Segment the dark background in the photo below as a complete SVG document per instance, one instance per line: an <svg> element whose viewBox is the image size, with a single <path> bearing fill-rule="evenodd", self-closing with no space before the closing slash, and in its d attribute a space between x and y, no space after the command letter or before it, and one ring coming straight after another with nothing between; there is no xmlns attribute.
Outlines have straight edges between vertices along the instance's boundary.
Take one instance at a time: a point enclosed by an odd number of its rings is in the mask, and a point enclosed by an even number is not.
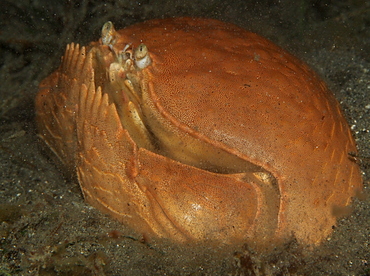
<svg viewBox="0 0 370 276"><path fill-rule="evenodd" d="M256 254L241 245L233 254L227 253L221 248L216 248L147 244L130 237L130 230L85 204L76 181L65 178L53 161L44 152L35 134L33 102L39 82L57 68L67 43L74 41L83 44L99 39L101 26L110 19L117 29L148 19L183 15L214 18L234 23L242 27L261 34L303 59L325 79L340 102L358 143L359 153L366 189L369 185L370 124L370 2L364 0L322 1L306 0L218 1L214 0L184 1L68 1L30 0L8 1L0 0L0 228L0 275L370 275L369 235L370 209L369 196L361 196L353 205L354 212L346 218L342 219L326 242L312 251L303 250L293 242L268 254Z"/></svg>

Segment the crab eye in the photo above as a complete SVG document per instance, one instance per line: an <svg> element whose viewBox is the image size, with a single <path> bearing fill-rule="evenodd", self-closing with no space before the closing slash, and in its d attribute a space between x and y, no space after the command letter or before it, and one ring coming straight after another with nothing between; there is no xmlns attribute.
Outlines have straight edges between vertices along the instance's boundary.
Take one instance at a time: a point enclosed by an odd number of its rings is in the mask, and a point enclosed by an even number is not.
<svg viewBox="0 0 370 276"><path fill-rule="evenodd" d="M103 45L107 45L114 44L115 40L116 32L114 28L113 24L110 20L103 25L102 30L101 37Z"/></svg>
<svg viewBox="0 0 370 276"><path fill-rule="evenodd" d="M151 61L148 50L147 46L144 44L140 44L135 50L134 54L134 58L136 66L140 69L143 69L150 65Z"/></svg>

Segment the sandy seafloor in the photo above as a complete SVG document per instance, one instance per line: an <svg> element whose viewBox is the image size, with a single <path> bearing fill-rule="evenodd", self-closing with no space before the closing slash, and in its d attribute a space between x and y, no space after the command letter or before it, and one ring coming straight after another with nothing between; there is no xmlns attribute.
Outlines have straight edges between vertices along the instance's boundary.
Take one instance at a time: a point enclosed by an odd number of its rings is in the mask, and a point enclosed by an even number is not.
<svg viewBox="0 0 370 276"><path fill-rule="evenodd" d="M30 0L8 1L0 0L0 19L0 236L0 275L370 275L370 200L368 195L370 164L370 2L365 0L321 1L277 1L273 0L253 1L148 1L67 1ZM76 181L66 179L53 161L41 148L35 132L33 103L39 82L58 66L66 44L73 41L84 44L99 38L101 26L110 19L119 28L148 19L182 15L209 17L231 22L265 36L306 61L325 79L340 102L358 143L359 157L364 174L365 196L355 200L352 214L340 220L332 235L320 246L310 251L292 242L267 254L257 254L240 245L231 252L222 247L212 248L205 246L176 246L169 243L144 243L137 239L132 231L94 209L85 203Z"/></svg>

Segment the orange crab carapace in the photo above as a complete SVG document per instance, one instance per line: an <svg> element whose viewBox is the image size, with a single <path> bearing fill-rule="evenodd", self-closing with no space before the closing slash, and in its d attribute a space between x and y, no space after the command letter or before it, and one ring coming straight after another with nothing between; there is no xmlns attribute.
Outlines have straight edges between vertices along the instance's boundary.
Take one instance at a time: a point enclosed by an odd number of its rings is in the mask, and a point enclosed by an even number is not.
<svg viewBox="0 0 370 276"><path fill-rule="evenodd" d="M101 39L85 47L73 43L68 45L60 67L42 82L36 100L36 118L40 136L66 166L77 175L84 197L90 204L151 237L167 238L178 242L210 240L225 243L249 241L256 244L268 244L294 236L301 244L316 245L330 234L337 221L332 208L347 206L362 184L359 166L348 156L357 152L355 142L337 101L321 79L305 64L268 40L231 24L209 19L172 18L147 21L116 31L110 21L103 26Z"/></svg>

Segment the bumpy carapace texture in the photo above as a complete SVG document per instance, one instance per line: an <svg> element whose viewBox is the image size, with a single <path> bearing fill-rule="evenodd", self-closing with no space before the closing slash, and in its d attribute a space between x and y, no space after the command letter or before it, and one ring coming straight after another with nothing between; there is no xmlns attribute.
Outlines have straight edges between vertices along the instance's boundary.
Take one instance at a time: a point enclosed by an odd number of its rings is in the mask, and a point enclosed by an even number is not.
<svg viewBox="0 0 370 276"><path fill-rule="evenodd" d="M178 242L210 240L223 243L248 242L258 245L274 243L294 237L302 244L316 245L330 234L337 220L332 210L348 206L356 192L362 190L362 181L359 167L351 157L358 152L349 127L334 96L319 77L301 61L264 38L231 24L209 19L175 18L146 21L116 32L111 22L104 24L101 40L84 47L74 44L68 45L60 67L42 82L36 100L36 118L40 136L70 171L76 173L85 199L92 205L150 237L167 238Z"/></svg>

